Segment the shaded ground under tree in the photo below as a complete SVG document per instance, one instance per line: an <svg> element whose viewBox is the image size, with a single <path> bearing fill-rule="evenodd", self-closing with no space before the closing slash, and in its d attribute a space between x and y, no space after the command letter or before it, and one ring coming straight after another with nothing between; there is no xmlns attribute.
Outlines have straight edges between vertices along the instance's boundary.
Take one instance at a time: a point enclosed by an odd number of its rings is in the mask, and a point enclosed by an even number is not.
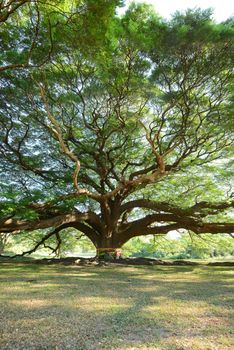
<svg viewBox="0 0 234 350"><path fill-rule="evenodd" d="M232 350L233 322L231 311L233 306L231 297L233 284L233 271L227 267L175 267L171 266L155 267L101 267L43 266L32 264L26 265L22 264L0 263L1 304L0 315L0 348L6 350L27 348L29 350L37 348L49 349L54 348L66 350L74 350L78 348L84 350L105 349L128 350L134 347L138 350L152 349L163 350L179 350L183 349L204 350L212 349L221 350Z"/></svg>

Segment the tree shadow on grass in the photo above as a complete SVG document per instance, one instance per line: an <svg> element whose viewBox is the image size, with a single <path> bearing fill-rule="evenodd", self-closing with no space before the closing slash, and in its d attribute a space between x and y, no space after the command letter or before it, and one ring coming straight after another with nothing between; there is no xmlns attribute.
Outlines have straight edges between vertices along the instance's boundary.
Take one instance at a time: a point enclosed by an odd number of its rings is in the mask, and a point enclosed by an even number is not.
<svg viewBox="0 0 234 350"><path fill-rule="evenodd" d="M226 267L215 269L211 275L211 269L188 267L135 267L101 268L87 267L83 268L55 266L22 265L18 266L6 265L0 267L1 299L4 306L0 312L2 334L0 350L16 349L55 349L59 350L74 349L101 349L157 349L162 350L187 349L183 343L201 338L205 349L204 336L210 341L212 334L216 334L216 338L222 338L225 330L230 329L230 298L231 292L230 269ZM221 350L227 349L222 345Z"/></svg>

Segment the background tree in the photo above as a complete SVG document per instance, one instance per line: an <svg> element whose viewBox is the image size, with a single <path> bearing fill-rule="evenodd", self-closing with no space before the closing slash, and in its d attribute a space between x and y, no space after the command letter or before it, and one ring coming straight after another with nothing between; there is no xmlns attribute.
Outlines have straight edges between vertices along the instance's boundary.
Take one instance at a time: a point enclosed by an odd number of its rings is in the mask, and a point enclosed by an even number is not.
<svg viewBox="0 0 234 350"><path fill-rule="evenodd" d="M97 248L99 253L112 252L133 237L150 234L165 234L170 231L183 228L198 233L233 233L234 226L228 213L233 204L229 187L224 184L217 186L217 177L229 182L229 172L224 169L224 159L230 157L232 138L230 118L232 106L231 96L233 80L232 71L232 43L233 35L232 22L217 24L212 21L210 11L187 11L185 15L177 13L169 23L160 18L146 5L132 5L122 18L114 16L116 2L108 2L109 6L101 16L102 26L94 21L98 12L104 8L92 1L86 1L78 17L71 16L60 32L54 31L53 42L57 49L47 64L43 65L40 70L26 70L12 80L14 93L11 104L5 103L2 108L1 155L4 172L2 176L1 205L2 218L0 230L5 233L51 228L36 245L36 248L55 235L59 239L61 229L73 227L87 236ZM211 179L202 178L205 173L210 175Z"/></svg>
<svg viewBox="0 0 234 350"><path fill-rule="evenodd" d="M224 258L222 257L230 258L234 253L234 243L233 238L226 234L221 234L213 235L209 234L199 235L190 232L188 233L181 233L181 237L173 238L162 236L163 237L158 236L138 237L132 239L125 244L123 248L123 253L125 256L144 257L152 257L162 259L197 259Z"/></svg>

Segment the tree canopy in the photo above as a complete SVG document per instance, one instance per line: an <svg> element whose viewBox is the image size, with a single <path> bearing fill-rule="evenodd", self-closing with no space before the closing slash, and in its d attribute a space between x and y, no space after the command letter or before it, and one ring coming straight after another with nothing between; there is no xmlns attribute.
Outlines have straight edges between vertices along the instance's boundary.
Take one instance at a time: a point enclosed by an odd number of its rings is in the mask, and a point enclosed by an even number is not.
<svg viewBox="0 0 234 350"><path fill-rule="evenodd" d="M100 252L113 250L120 247L132 237L149 234L160 235L173 230L184 229L199 234L234 233L234 225L231 210L234 205L231 182L233 159L232 147L233 137L233 19L219 24L213 21L211 11L198 9L175 14L170 21L166 21L155 13L152 7L144 4L132 4L123 16L118 16L116 10L121 1L64 1L38 1L1 1L1 40L0 69L1 73L0 132L1 185L0 194L0 232L4 234L22 234L39 229L44 230L41 238L31 252L53 236L57 238L56 251L61 241L59 232L65 228L72 227L85 234L94 244Z"/></svg>

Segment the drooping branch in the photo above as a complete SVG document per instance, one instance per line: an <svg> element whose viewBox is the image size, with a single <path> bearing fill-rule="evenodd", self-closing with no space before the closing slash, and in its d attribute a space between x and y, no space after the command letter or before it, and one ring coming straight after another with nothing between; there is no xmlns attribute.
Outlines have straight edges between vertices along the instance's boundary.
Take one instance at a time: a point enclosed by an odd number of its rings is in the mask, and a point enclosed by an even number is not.
<svg viewBox="0 0 234 350"><path fill-rule="evenodd" d="M31 0L10 0L8 1L1 1L0 6L0 21L1 23L6 22L10 15L11 15L16 12L16 10L25 4L31 2Z"/></svg>
<svg viewBox="0 0 234 350"><path fill-rule="evenodd" d="M20 254L17 254L9 257L13 258L28 255L34 253L39 247L44 246L45 248L49 248L53 253L57 253L60 248L62 241L62 240L59 234L60 232L61 231L67 228L72 227L76 229L86 235L92 242L97 247L100 240L100 237L97 231L96 232L93 228L86 224L81 222L67 222L69 223L64 223L60 225L50 232L44 235L41 240L40 240L30 249ZM46 245L46 241L50 239L53 236L57 237L56 238L57 243L55 247L53 248L50 246ZM6 257L6 254L1 256Z"/></svg>
<svg viewBox="0 0 234 350"><path fill-rule="evenodd" d="M119 241L123 244L130 239L134 237L145 235L164 235L171 231L180 230L189 230L197 234L209 233L213 234L226 233L230 234L234 232L234 223L208 223L198 222L196 223L191 220L186 219L177 221L178 220L173 220L172 223L164 222L162 221L163 215L161 217L159 222L157 221L153 222L153 214L152 217L152 221L148 218L144 218L128 224L123 225L120 229L117 237Z"/></svg>
<svg viewBox="0 0 234 350"><path fill-rule="evenodd" d="M53 216L46 219L30 221L31 220L19 220L11 218L6 220L1 223L0 232L11 232L13 233L19 231L32 231L38 229L43 229L53 227L58 227L65 224L72 224L77 222L86 221L93 222L96 226L100 223L96 214L91 212L82 213L76 212L70 212L72 213Z"/></svg>
<svg viewBox="0 0 234 350"><path fill-rule="evenodd" d="M216 213L216 211L220 212L225 210L229 208L234 208L234 202L233 200L226 202L213 203L210 203L206 201L202 201L197 203L189 209L195 213L204 210L208 210L207 212L210 214L214 213L212 212Z"/></svg>
<svg viewBox="0 0 234 350"><path fill-rule="evenodd" d="M56 246L54 247L51 246L46 244L44 241L43 246L43 247L51 250L51 254L53 254L53 253L57 256L61 255L60 254L60 252L62 241L62 240L60 236L60 232L56 232L55 234L56 242Z"/></svg>
<svg viewBox="0 0 234 350"><path fill-rule="evenodd" d="M233 233L234 231L234 223L222 222L224 223L203 223L202 225L192 226L189 229L198 234L207 233L215 234L222 233Z"/></svg>
<svg viewBox="0 0 234 350"><path fill-rule="evenodd" d="M163 202L155 202L145 199L137 199L139 200L134 200L123 204L120 209L120 213L124 213L126 211L130 212L131 211L136 208L143 208L148 209L159 212L162 211L168 213L173 213L177 215L183 215L187 214L186 210L180 208L173 205L169 203Z"/></svg>
<svg viewBox="0 0 234 350"><path fill-rule="evenodd" d="M211 203L204 201L198 203L188 208L182 208L166 202L154 202L149 200L143 199L137 199L139 200L134 200L123 204L120 209L120 213L124 213L126 211L130 211L136 208L143 208L148 209L159 212L163 211L167 213L172 213L178 216L190 216L197 217L217 214L217 210L220 212L230 208L234 208L234 201L221 202L217 203Z"/></svg>
<svg viewBox="0 0 234 350"><path fill-rule="evenodd" d="M221 223L219 222L205 222L204 219L208 216L217 214L217 209L221 212L234 206L234 202L210 203L206 202L202 202L188 208L181 208L169 203L161 202L154 202L144 199L136 200L123 204L120 209L120 212L123 217L122 221L120 225L119 234L127 239L137 236L149 234L164 234L172 230L176 230L181 229L190 230L198 234L207 233L234 233L234 223L226 222ZM135 208L147 209L156 212L155 214L145 215L141 218L133 221L127 221L126 218L131 212Z"/></svg>
<svg viewBox="0 0 234 350"><path fill-rule="evenodd" d="M37 242L35 246L29 250L28 251L24 251L23 253L12 256L10 257L13 258L28 255L33 253L50 238L54 235L56 235L63 229L69 226L69 224L65 224L58 227L44 236L43 237L39 242Z"/></svg>
<svg viewBox="0 0 234 350"><path fill-rule="evenodd" d="M145 235L164 235L171 231L181 229L183 225L176 223L172 223L174 224L170 224L151 227L152 226L143 225L133 226L129 225L129 227L122 232L121 230L119 233L119 241L123 244L129 240L130 239L134 237Z"/></svg>

